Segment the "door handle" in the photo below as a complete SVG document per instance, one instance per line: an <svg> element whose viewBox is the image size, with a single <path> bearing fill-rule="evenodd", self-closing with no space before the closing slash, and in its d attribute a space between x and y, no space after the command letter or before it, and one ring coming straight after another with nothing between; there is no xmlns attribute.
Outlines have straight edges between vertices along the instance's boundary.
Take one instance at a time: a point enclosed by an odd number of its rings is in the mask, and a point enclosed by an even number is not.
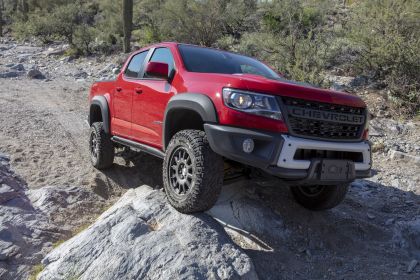
<svg viewBox="0 0 420 280"><path fill-rule="evenodd" d="M122 88L120 87L116 87L116 91L119 92L123 91L122 90Z"/></svg>
<svg viewBox="0 0 420 280"><path fill-rule="evenodd" d="M139 94L143 93L143 90L140 88L138 87L134 89L137 94Z"/></svg>

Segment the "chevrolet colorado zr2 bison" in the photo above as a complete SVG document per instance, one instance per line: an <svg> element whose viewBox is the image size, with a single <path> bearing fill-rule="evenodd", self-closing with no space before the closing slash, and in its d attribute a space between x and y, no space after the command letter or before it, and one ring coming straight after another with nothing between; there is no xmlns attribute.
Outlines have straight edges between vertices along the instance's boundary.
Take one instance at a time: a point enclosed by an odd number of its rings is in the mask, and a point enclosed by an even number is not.
<svg viewBox="0 0 420 280"><path fill-rule="evenodd" d="M295 200L306 208L316 210L329 209L339 204L345 196L349 185L354 179L369 177L371 170L371 151L368 139L368 112L365 104L359 97L289 81L258 60L245 56L215 49L175 43L160 43L137 51L129 56L116 80L96 82L92 87L89 96L90 108L88 121L91 127L89 141L91 162L97 169L109 168L113 163L116 148L127 150L142 151L163 159L163 183L167 198L172 206L180 212L189 213L206 210L213 206L219 196L224 180L236 172L279 178L279 184L290 186Z"/></svg>

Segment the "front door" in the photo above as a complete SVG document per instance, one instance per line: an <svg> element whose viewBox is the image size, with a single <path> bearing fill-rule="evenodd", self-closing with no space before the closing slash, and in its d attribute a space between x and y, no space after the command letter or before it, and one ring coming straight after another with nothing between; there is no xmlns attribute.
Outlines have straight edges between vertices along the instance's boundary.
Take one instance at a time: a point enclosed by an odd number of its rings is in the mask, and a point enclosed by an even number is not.
<svg viewBox="0 0 420 280"><path fill-rule="evenodd" d="M140 93L133 95L132 133L133 139L140 142L144 142L149 145L153 146L157 148L162 148L162 134L165 109L169 100L174 94L172 85L165 79L149 78L145 73L141 82ZM169 67L169 74L174 70L174 62L172 52L167 48L155 48L150 58L149 62L160 62L167 63Z"/></svg>
<svg viewBox="0 0 420 280"><path fill-rule="evenodd" d="M114 113L111 120L112 134L128 138L132 135L132 113L133 97L135 89L138 87L139 77L144 65L144 62L147 55L148 51L144 51L133 56L130 61L123 75L120 75L116 82L116 88L114 89L113 104Z"/></svg>

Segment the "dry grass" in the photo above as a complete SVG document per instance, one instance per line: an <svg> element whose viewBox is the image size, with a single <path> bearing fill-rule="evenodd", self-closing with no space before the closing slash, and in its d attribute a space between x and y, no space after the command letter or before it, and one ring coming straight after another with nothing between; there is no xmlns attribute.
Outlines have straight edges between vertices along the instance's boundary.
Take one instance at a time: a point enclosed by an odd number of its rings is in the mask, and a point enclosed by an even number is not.
<svg viewBox="0 0 420 280"><path fill-rule="evenodd" d="M38 275L43 271L44 267L42 264L37 264L39 265L36 265L32 267L32 271L28 279L31 280L36 280Z"/></svg>

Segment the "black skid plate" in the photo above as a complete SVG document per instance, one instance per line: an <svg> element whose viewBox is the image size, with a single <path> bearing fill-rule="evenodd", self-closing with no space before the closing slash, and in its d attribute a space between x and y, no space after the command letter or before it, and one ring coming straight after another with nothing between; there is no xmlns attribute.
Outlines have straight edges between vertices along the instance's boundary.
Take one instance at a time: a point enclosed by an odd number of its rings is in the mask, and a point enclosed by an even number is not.
<svg viewBox="0 0 420 280"><path fill-rule="evenodd" d="M320 181L351 181L355 179L355 167L354 162L350 161L340 160L322 160L320 164Z"/></svg>

